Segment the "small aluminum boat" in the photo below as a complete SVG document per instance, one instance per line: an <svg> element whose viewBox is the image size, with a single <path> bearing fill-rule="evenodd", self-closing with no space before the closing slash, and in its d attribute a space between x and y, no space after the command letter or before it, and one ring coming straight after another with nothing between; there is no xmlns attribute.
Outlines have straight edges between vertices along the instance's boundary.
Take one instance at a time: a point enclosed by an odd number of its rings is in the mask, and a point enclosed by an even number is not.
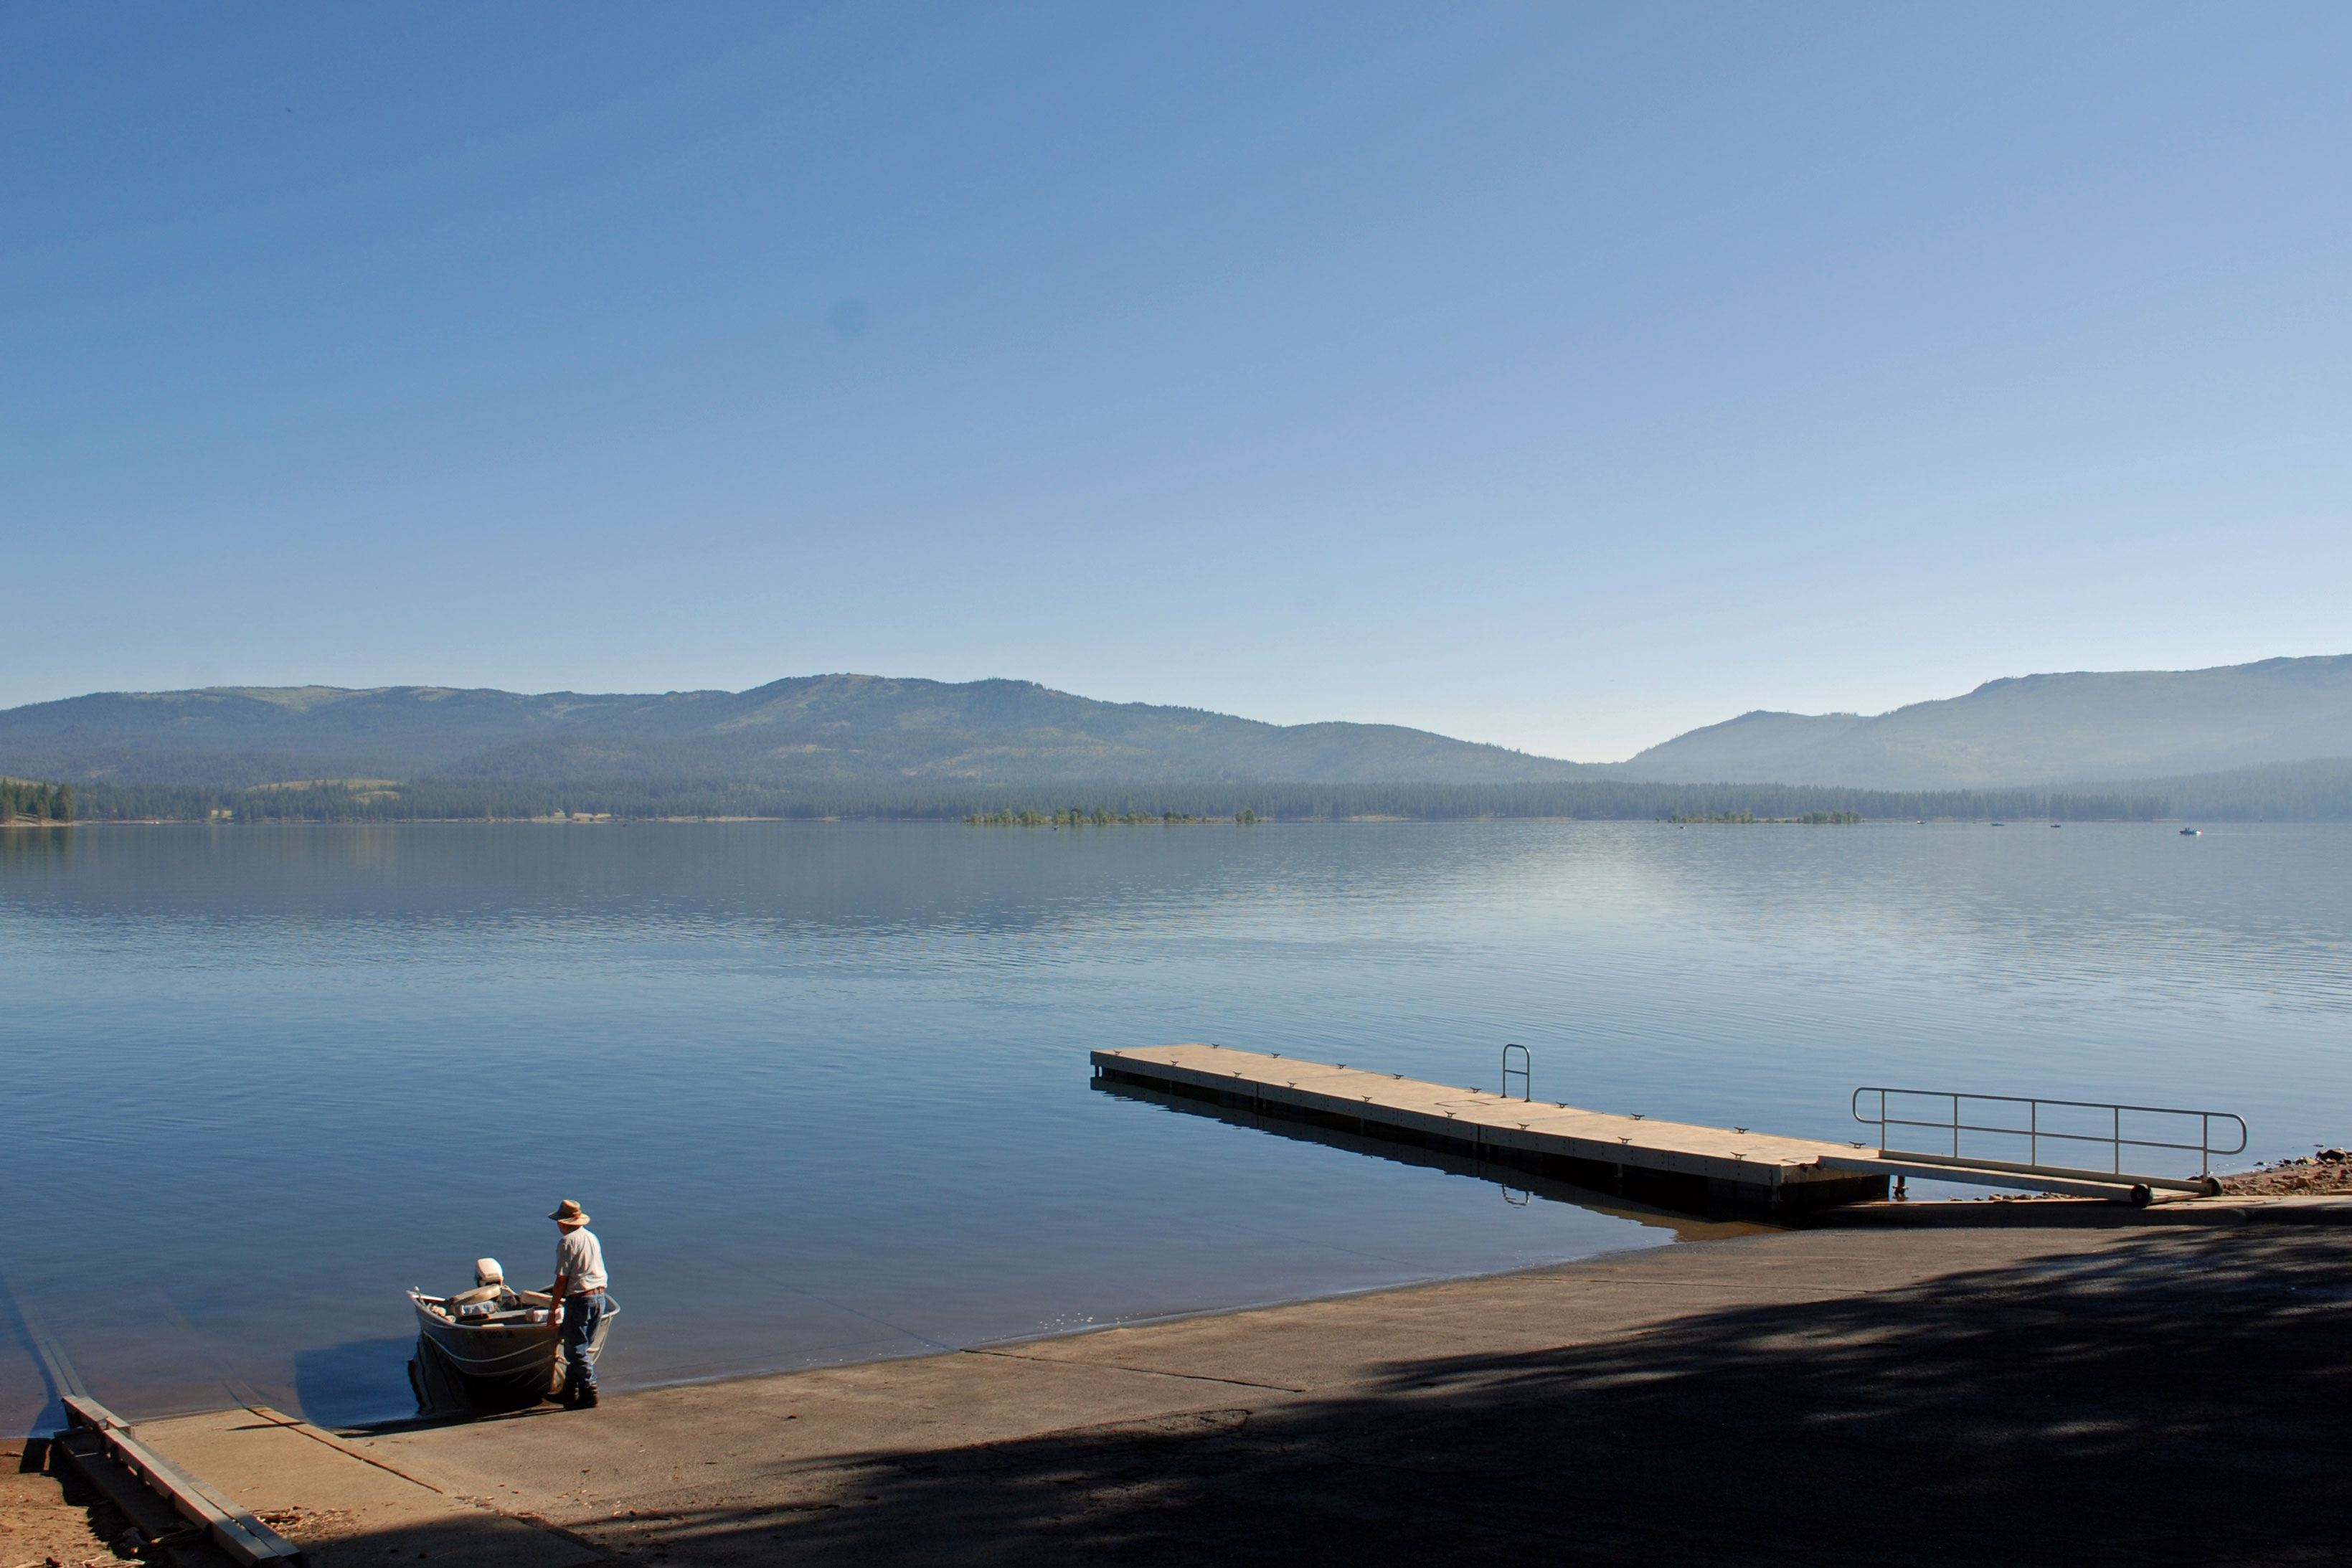
<svg viewBox="0 0 2352 1568"><path fill-rule="evenodd" d="M409 1364L410 1379L421 1410L429 1414L461 1409L514 1409L534 1404L562 1390L561 1323L545 1291L515 1290L505 1283L501 1268L494 1258L477 1260L475 1288L448 1297L427 1296L414 1287L407 1292L419 1323L418 1354ZM618 1307L615 1302L601 1319L587 1350L592 1363L597 1358Z"/></svg>

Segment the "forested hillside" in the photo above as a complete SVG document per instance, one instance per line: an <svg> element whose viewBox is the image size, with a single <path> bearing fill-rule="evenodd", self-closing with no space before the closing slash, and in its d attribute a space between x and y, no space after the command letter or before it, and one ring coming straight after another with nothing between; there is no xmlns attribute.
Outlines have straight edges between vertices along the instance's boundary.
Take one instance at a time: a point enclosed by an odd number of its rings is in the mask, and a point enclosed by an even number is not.
<svg viewBox="0 0 2352 1568"><path fill-rule="evenodd" d="M2283 763L2202 774L2074 786L2079 790L2163 798L2168 802L2168 815L2186 821L2352 821L2352 756Z"/></svg>
<svg viewBox="0 0 2352 1568"><path fill-rule="evenodd" d="M1675 782L1744 779L1902 790L2037 786L2069 781L2183 777L2292 762L2352 756L2352 656L2278 659L2200 670L2049 674L1990 681L1962 697L1910 705L1876 717L1755 712L1682 735L1638 754L1612 771L1626 776Z"/></svg>
<svg viewBox="0 0 2352 1568"><path fill-rule="evenodd" d="M1333 722L1281 726L1196 710L1101 702L1014 680L949 684L846 675L796 679L740 692L528 696L492 690L297 688L99 695L0 711L0 772L70 783L85 816L240 820L530 817L576 812L619 816L952 816L1056 810L1211 816L1662 816L1857 812L1867 817L2178 816L2266 820L2352 819L2352 658L2282 660L2208 671L2027 677L1876 717L1757 713L1685 735L1618 765L1577 764L1395 726ZM2207 768L2179 760L2248 755L2263 761Z"/></svg>
<svg viewBox="0 0 2352 1568"><path fill-rule="evenodd" d="M97 695L0 711L0 767L88 782L228 789L310 778L447 778L481 784L696 779L848 794L874 788L1112 778L1148 782L1299 779L1330 783L1532 781L1591 775L1595 769L1396 726L1329 722L1281 726L1196 710L1097 701L1021 681L941 682L838 675L782 680L750 691L586 696L415 688L351 690L316 687Z"/></svg>

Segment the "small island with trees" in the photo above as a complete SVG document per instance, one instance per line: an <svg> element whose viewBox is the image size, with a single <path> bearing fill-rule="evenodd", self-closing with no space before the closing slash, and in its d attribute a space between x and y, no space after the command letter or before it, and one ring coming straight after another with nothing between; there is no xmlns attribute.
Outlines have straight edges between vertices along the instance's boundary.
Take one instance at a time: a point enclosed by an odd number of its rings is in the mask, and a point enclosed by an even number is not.
<svg viewBox="0 0 2352 1568"><path fill-rule="evenodd" d="M1794 825L1858 825L1865 820L1861 813L1848 810L1810 811L1800 816L1758 816L1753 811L1743 810L1735 812L1727 811L1710 815L1692 814L1673 816L1664 819L1677 825L1706 824L1713 825L1790 824Z"/></svg>
<svg viewBox="0 0 2352 1568"><path fill-rule="evenodd" d="M1172 811L1156 814L1149 811L1129 810L1116 813L1105 808L1066 807L1045 813L1033 809L974 812L961 818L967 826L991 826L1061 827L1161 825L1166 826L1199 825L1227 820L1222 817L1191 816ZM1255 826L1261 819L1254 810L1243 807L1229 819L1238 826Z"/></svg>

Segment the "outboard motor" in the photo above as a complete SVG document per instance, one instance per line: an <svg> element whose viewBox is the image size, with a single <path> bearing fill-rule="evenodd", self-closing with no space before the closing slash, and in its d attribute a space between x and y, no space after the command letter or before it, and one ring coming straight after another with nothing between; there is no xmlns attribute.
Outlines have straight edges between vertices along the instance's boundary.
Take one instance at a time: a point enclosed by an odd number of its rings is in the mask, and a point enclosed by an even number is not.
<svg viewBox="0 0 2352 1568"><path fill-rule="evenodd" d="M518 1297L504 1282L502 1268L496 1258L485 1258L476 1260L474 1267L477 1283L474 1288L451 1297L448 1304L453 1316L459 1321L478 1323L487 1321L492 1313L511 1310L518 1305Z"/></svg>

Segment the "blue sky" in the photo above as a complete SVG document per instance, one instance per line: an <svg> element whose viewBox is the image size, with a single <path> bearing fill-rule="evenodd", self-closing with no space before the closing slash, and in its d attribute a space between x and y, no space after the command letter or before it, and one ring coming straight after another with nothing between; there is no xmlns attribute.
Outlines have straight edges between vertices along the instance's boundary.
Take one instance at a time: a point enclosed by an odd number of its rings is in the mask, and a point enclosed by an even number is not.
<svg viewBox="0 0 2352 1568"><path fill-rule="evenodd" d="M1595 760L1755 707L1874 711L2031 670L2196 666L2352 648L2352 11L2340 6L13 6L0 16L0 540L15 568L0 706L97 689L318 682L625 690L745 685L818 670L1027 679L1108 699L1193 704L1279 721L1376 719Z"/></svg>

